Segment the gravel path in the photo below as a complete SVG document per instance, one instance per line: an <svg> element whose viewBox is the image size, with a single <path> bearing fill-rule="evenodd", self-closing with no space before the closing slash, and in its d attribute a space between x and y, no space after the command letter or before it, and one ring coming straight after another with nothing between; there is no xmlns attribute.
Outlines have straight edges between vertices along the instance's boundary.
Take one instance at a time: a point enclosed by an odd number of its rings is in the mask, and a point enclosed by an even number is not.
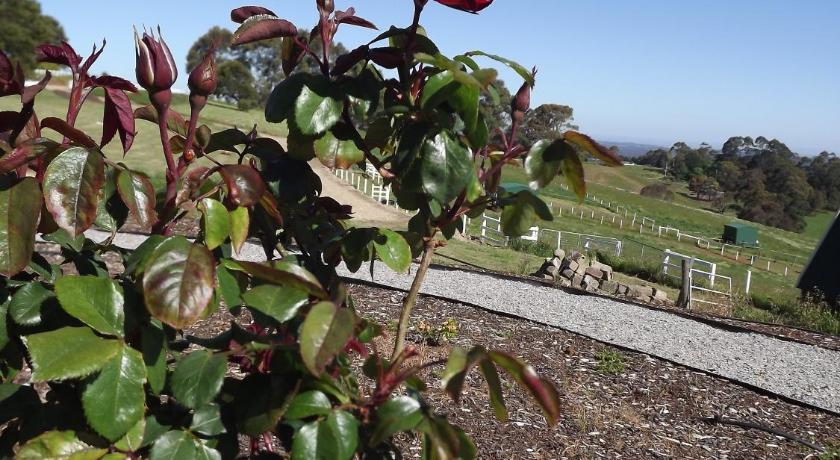
<svg viewBox="0 0 840 460"><path fill-rule="evenodd" d="M421 292L467 302L497 311L555 326L604 342L632 349L759 387L793 399L836 412L840 412L840 352L777 339L759 334L727 331L675 315L598 297L570 294L561 290L520 281L502 279L478 273L432 268L428 273ZM392 272L378 263L373 281L396 288L409 289L411 276ZM349 278L370 280L369 269L364 265L355 275L343 268L338 273Z"/></svg>
<svg viewBox="0 0 840 460"><path fill-rule="evenodd" d="M809 345L782 340L759 334L723 330L688 318L599 297L570 294L561 290L522 281L502 279L490 275L442 268L431 268L423 285L422 293L445 297L554 326L595 339L710 372L834 412L840 412L840 352ZM394 273L377 263L373 281L390 287L409 289L412 275ZM145 241L144 235L120 234L114 240L115 245L130 249ZM265 260L263 251L256 245L247 242L238 258L256 261ZM343 266L339 268L339 275L353 279L370 280L369 268L364 264L356 274L351 273ZM104 232L89 230L85 236L100 242L109 235Z"/></svg>

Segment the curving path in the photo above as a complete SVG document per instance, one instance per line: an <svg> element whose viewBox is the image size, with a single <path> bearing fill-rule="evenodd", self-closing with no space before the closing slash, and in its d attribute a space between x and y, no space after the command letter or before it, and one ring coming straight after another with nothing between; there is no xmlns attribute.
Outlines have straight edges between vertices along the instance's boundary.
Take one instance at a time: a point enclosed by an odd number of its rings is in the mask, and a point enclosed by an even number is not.
<svg viewBox="0 0 840 460"><path fill-rule="evenodd" d="M752 333L725 330L675 315L609 299L585 295L570 294L562 290L521 281L499 278L485 274L433 267L428 273L421 293L445 297L477 305L496 311L554 326L604 342L624 347L699 369L770 391L783 396L834 412L840 412L840 352ZM381 264L377 264L373 281L391 287L408 289L412 279L410 275L391 272ZM339 274L350 279L370 280L369 269L364 266L354 275L342 267Z"/></svg>

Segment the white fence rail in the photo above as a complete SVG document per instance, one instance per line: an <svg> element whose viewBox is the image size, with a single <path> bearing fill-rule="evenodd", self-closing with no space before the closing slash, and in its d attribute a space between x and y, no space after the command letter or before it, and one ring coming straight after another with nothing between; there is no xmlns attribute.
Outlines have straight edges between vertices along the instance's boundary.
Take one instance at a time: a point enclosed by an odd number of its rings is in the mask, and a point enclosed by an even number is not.
<svg viewBox="0 0 840 460"><path fill-rule="evenodd" d="M482 216L481 229L481 240L497 246L507 246L509 239L508 237L504 235L501 229L501 219L494 218L485 214Z"/></svg>
<svg viewBox="0 0 840 460"><path fill-rule="evenodd" d="M700 268L691 270L697 272L699 276L708 280L711 287L714 287L716 279L719 275L717 275L717 264L690 256L674 252L669 249L665 249L662 264L663 273L673 277L679 277L681 270L681 260L691 261L693 267L700 266Z"/></svg>

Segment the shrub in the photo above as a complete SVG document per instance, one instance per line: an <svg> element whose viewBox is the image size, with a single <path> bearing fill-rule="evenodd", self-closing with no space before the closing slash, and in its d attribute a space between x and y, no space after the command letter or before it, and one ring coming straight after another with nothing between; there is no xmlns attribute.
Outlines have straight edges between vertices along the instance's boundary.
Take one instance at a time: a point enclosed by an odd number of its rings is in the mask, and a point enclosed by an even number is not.
<svg viewBox="0 0 840 460"><path fill-rule="evenodd" d="M647 185L640 190L640 195L657 199L669 202L673 201L675 197L674 193L667 184L660 182Z"/></svg>
<svg viewBox="0 0 840 460"><path fill-rule="evenodd" d="M581 133L570 131L527 150L516 142L515 132L527 112L535 73L511 61L478 51L448 59L418 27L426 0L415 0L414 22L407 28L391 28L367 44L331 61L329 47L339 27L375 27L352 10L336 11L331 0L317 0L321 55L298 38L296 26L261 7L241 7L230 14L241 25L234 35L234 46L282 36L284 49L282 67L288 76L272 92L265 111L268 122L289 124L288 149L254 131L231 129L213 132L199 118L218 81L212 50L189 76L191 112L186 118L170 109L178 70L159 32L136 36L137 76L151 103L132 112L128 95L137 89L125 79L88 74L101 49L84 60L69 44L40 46L39 60L70 67L74 77L66 119L35 117L35 97L50 77L28 88L5 54L0 53L0 96L19 95L22 110L0 116L0 203L5 217L0 232L0 380L3 431L0 435L1 455L28 458L41 456L191 458L236 457L243 436L250 456L272 453L276 442L293 458L400 458L392 436L405 430L422 436L425 454L434 458L473 458L477 450L465 434L425 402L420 372L444 364L444 388L457 402L467 374L477 368L485 378L495 416L507 418L498 370L503 370L531 394L551 424L558 420L559 400L556 389L522 361L499 351L454 349L446 360L415 364L418 349L404 343L410 315L440 236L452 238L464 214L477 215L487 209L501 211L503 231L512 236L524 234L537 217L552 218L547 207L531 189L507 193L497 188L504 165L523 160L533 186L545 186L562 170L578 192L584 190L579 150L619 165L614 155ZM330 168L346 168L370 162L391 186L401 208L417 211L406 232L349 226L350 208L320 194L320 181L307 162L316 157ZM396 327L396 339L390 359L368 346L382 327L360 317L334 269L342 262L353 271L376 259L396 271L407 271L413 257L423 255ZM161 201L147 175L105 158L100 149L118 136L125 152L132 147L136 119L158 126L166 169ZM511 107L512 130L500 134L503 145L488 145L489 132L477 109L482 94L492 96L497 71L477 65L482 56L511 67L525 80ZM95 225L116 234L129 216L152 235L134 251L90 240L82 233ZM77 116L94 86L104 90L103 138L98 142L74 126ZM222 307L241 319L214 337L196 337L183 331ZM235 259L249 237L259 240L268 263ZM177 224L190 215L200 215L200 233L194 241L174 234ZM48 260L32 250L37 234L61 247L59 260ZM302 54L311 54L320 64L320 74L292 73ZM476 10L492 2L440 0L459 9ZM221 164L213 158L219 151L238 160L233 164ZM123 266L114 273L104 262L115 254ZM58 132L61 143L43 137L42 130ZM394 69L395 78L384 77L381 68ZM450 324L440 334L452 334Z"/></svg>

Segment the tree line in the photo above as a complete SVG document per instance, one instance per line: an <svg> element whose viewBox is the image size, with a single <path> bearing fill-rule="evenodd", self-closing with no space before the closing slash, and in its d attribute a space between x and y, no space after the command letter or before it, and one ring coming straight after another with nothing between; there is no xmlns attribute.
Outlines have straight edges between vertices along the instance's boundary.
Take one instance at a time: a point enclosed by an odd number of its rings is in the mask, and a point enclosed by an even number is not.
<svg viewBox="0 0 840 460"><path fill-rule="evenodd" d="M833 153L823 152L814 157L800 156L779 140L736 136L727 140L720 151L704 143L695 149L683 142L677 142L669 149L654 149L633 161L637 163L662 168L667 178L688 182L689 190L700 200L708 201L720 212L733 209L740 218L792 231L802 231L805 227L805 217L820 210L837 211L840 207L840 159Z"/></svg>

